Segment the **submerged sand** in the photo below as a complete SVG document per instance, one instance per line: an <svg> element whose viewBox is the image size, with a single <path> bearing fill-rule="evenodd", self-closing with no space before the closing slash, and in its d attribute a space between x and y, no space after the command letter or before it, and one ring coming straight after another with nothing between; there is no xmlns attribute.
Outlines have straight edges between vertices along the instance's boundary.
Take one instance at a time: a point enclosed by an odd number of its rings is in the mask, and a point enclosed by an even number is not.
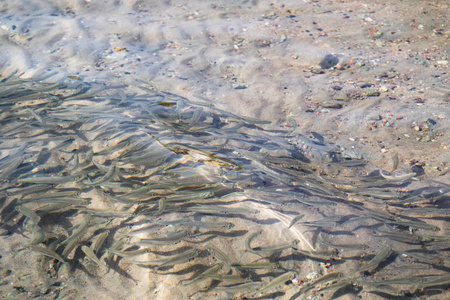
<svg viewBox="0 0 450 300"><path fill-rule="evenodd" d="M362 2L358 1L213 1L162 1L158 3L141 1L110 1L24 2L8 1L0 4L1 52L0 62L2 77L36 78L54 72L45 82L64 81L71 85L100 83L114 86L127 85L126 95L143 94L141 85L198 102L210 100L217 108L240 115L272 121L260 126L274 138L278 136L312 161L307 167L325 178L323 185L330 189L330 181L366 175L379 169L391 171L395 154L399 160L398 170L403 173L418 172L417 181L398 189L399 193L437 185L433 180L449 184L449 99L449 4L445 1ZM215 290L216 283L207 280L185 287L179 283L216 264L217 260L204 251L196 261L158 272L120 261L108 272L94 266L90 269L73 266L45 273L37 265L37 254L29 250L17 251L28 243L28 232L19 230L3 237L0 245L3 298L35 297L69 299L189 299L241 297L295 299L303 282L311 282L311 278L334 271L344 272L359 267L387 246L399 251L419 248L388 239L377 239L370 233L377 228L375 220L364 220L338 228L319 229L298 224L288 229L291 219L299 213L306 215L304 222L313 222L330 216L356 214L347 205L329 206L310 206L292 202L292 197L263 194L264 176L257 172L248 189L244 180L240 188L253 198L271 199L273 203L243 201L235 205L258 210L258 216L234 217L232 234L222 234L212 242L235 262L253 262L261 257L245 250L245 239L261 227L265 232L253 244L267 246L299 239L302 250L316 245L319 232L326 233L332 244L363 243L368 247L365 251L345 250L340 255L346 263L298 259L288 250L272 260L279 260L283 270L296 270L300 284L283 285L266 293L227 293ZM377 280L418 275L448 275L448 266L437 268L398 255L368 278ZM42 225L53 235L65 235L67 230L81 222L77 216L69 216L70 224L58 224L62 219L50 220ZM368 165L358 168L329 165L331 149L345 158L368 160ZM369 289L352 286L340 298L384 299L388 294L368 293ZM422 213L418 218L441 229L437 234L443 237L449 234L448 219ZM204 248L205 243L193 239L200 244L184 242L163 249L166 255L192 247ZM265 283L283 273L267 270L251 275ZM384 211L383 205L364 202L365 198L352 195L349 199L363 203L369 209ZM448 210L447 195L425 205ZM220 166L201 166L203 174L221 174ZM442 299L442 285L435 293L415 294L419 297ZM205 215L201 221L224 222L230 218ZM176 226L170 227L150 237L163 236L177 230ZM334 291L314 294L317 299L329 299ZM94 144L96 152L114 144ZM445 248L437 251L443 260L449 257ZM385 224L382 230L394 230L395 226ZM282 156L286 154L269 151L269 156ZM257 134L260 129L250 129L245 134ZM235 141L233 146L251 151ZM3 198L3 205L8 205L12 198ZM95 202L98 208L111 208ZM101 102L97 110L102 111L105 106ZM78 251L78 259L84 259L82 252ZM8 210L2 209L2 221ZM177 218L170 214L161 219ZM323 147L310 141L323 142Z"/></svg>

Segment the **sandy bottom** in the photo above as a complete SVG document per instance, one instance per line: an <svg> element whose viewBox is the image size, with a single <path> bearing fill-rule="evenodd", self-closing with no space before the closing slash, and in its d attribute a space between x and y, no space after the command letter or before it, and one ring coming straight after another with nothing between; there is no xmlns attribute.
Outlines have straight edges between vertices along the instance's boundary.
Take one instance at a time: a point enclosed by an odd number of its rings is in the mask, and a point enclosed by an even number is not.
<svg viewBox="0 0 450 300"><path fill-rule="evenodd" d="M408 215L407 207L386 207L383 199L362 195L362 186L348 181L382 169L390 174L397 156L399 174L417 173L413 181L403 185L386 187L391 192L400 193L433 191L450 183L449 36L448 18L450 7L447 1L370 1L317 1L158 1L55 1L43 4L39 1L6 1L0 5L0 70L2 77L36 78L54 72L45 82L66 82L69 92L81 84L89 86L106 85L118 87L101 93L115 99L111 102L74 100L65 107L80 109L80 115L96 112L98 122L78 127L91 138L88 131L112 119L105 110L124 100L119 90L122 85L129 102L146 94L142 87L167 92L165 100L184 99L197 103L211 101L216 108L242 116L272 121L268 124L252 124L239 132L248 135L251 142L277 141L262 145L269 157L283 157L296 151L310 160L306 168L323 179L311 176L327 189L345 191L337 205L307 205L284 193L301 190L298 184L284 181L234 148L253 151L252 145L234 136L191 141L186 136L173 134L164 142L194 143L210 150L227 148L226 157L248 166L242 177L231 165L205 163L204 153L190 153L181 162L205 178L232 185L234 199L216 199L218 203L253 210L235 215L168 212L158 217L156 201L149 212L131 219L115 218L110 223L96 224L81 238L80 245L90 245L101 229L112 231L101 251L104 262L108 249L131 231L152 222L168 222L182 218L204 222L232 222L235 226L228 230L201 229L176 244L150 247L152 251L138 259L151 260L174 256L194 248L200 251L194 260L157 271L135 265L115 256L107 271L89 261L79 247L73 254L72 263L63 266L28 249L30 231L25 228L27 221L19 215L5 227L0 245L0 287L2 299L22 299L27 296L48 299L226 299L234 298L273 299L368 299L403 298L387 288L377 293L355 281L343 290L316 291L327 284L318 285L303 295L300 289L319 276L341 271L348 277L387 246L395 252L373 272L358 274L354 279L379 280L412 276L449 275L450 266L427 264L406 256L401 252L422 249L423 244L408 244L388 238L374 237L381 231L408 233L408 228L370 218L335 225L309 226L305 224L336 216L366 217L369 210L416 218L441 229L437 232L418 228L416 233L449 237L448 217L424 212ZM274 246L298 240L296 248L310 251L330 249L319 242L323 237L330 244L366 244L363 250L339 250L339 255L327 260L306 258L289 248L279 253L264 253L263 262L279 262L281 269L249 271L243 275L265 283L291 270L297 272L296 279L266 291L222 291L216 288L227 284L209 279L185 286L181 284L222 261L207 251L206 245L211 244L223 251L234 264L259 261L261 256L246 249L246 239L261 228L264 232L252 241L252 248ZM40 123L25 107L30 107L44 118L54 116L26 98L11 111L2 110L2 159L8 156L30 133L14 134L14 125L24 121ZM68 236L83 220L83 214L68 213L40 219L50 245L50 237ZM121 210L125 204L114 204L78 183L63 183L47 193L67 189L77 190L81 198L93 198L91 208ZM2 178L1 213L2 224L20 199L10 193L27 185L19 183L20 173L16 179ZM113 147L123 138L104 136L91 144L78 137L64 148L69 152L87 145L97 152ZM59 152L46 160L47 168L30 171L60 175L59 165L73 166L75 159L71 153ZM416 286L394 286L426 299L443 299L448 293L448 283L421 292ZM160 238L186 228L175 223L133 238ZM417 203L417 205L449 210L448 195ZM367 160L368 164L361 167L334 165L331 153L340 153L338 159ZM36 143L25 153L58 146L63 139ZM430 254L448 261L449 247L426 248ZM135 105L124 113L118 104L116 113L137 118L145 110ZM107 166L121 153L97 155L98 163ZM307 201L330 200L320 191L306 197ZM242 121L229 115L221 118L230 128ZM22 166L28 172L26 163L35 164L44 158L26 157ZM300 213L306 216L289 229L291 220ZM188 102L184 108L190 118L194 113ZM101 179L107 170L89 174ZM361 204L363 209L348 205L348 200ZM64 133L72 137L77 134L69 130ZM70 120L66 109L64 121ZM114 183L124 180L115 176ZM162 180L156 174L152 181Z"/></svg>

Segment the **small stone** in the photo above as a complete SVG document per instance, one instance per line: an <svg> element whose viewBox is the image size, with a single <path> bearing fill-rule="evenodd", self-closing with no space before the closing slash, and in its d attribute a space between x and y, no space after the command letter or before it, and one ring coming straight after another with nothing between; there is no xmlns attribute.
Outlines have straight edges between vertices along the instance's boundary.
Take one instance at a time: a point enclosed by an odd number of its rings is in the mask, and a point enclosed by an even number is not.
<svg viewBox="0 0 450 300"><path fill-rule="evenodd" d="M429 136L425 136L421 138L421 142L427 142L431 141L431 138Z"/></svg>
<svg viewBox="0 0 450 300"><path fill-rule="evenodd" d="M365 82L360 82L356 83L357 86L361 88L364 88L372 86L372 84Z"/></svg>
<svg viewBox="0 0 450 300"><path fill-rule="evenodd" d="M366 66L364 66L359 69L363 72L366 72L370 70L370 67Z"/></svg>
<svg viewBox="0 0 450 300"><path fill-rule="evenodd" d="M354 159L361 159L363 158L361 154L357 153L354 151L348 150L344 150L341 154L341 155L343 158Z"/></svg>
<svg viewBox="0 0 450 300"><path fill-rule="evenodd" d="M334 108L338 109L342 108L342 104L338 102L334 101L326 101L322 103L322 107L327 108Z"/></svg>
<svg viewBox="0 0 450 300"><path fill-rule="evenodd" d="M334 97L333 96L334 100L343 101L349 101L350 99L350 98L347 94L342 92L343 93L340 93L336 94Z"/></svg>
<svg viewBox="0 0 450 300"><path fill-rule="evenodd" d="M319 64L322 69L329 69L335 66L339 63L339 58L336 57L336 56L329 54L328 53L325 57Z"/></svg>
<svg viewBox="0 0 450 300"><path fill-rule="evenodd" d="M435 120L434 122L434 120L429 118L427 121L430 125L436 125L437 124Z"/></svg>
<svg viewBox="0 0 450 300"><path fill-rule="evenodd" d="M414 126L414 130L416 131L420 131L421 130L419 126L415 125L417 126Z"/></svg>
<svg viewBox="0 0 450 300"><path fill-rule="evenodd" d="M232 85L233 89L244 89L248 88L248 85L247 84L243 84L233 83Z"/></svg>
<svg viewBox="0 0 450 300"><path fill-rule="evenodd" d="M383 153L389 152L388 151L388 150L384 148L383 147L380 151Z"/></svg>
<svg viewBox="0 0 450 300"><path fill-rule="evenodd" d="M386 92L390 89L388 87L384 86L382 86L382 88L381 86L379 90L382 92Z"/></svg>
<svg viewBox="0 0 450 300"><path fill-rule="evenodd" d="M374 89L368 89L364 91L364 94L369 97L378 96L380 95L380 92Z"/></svg>
<svg viewBox="0 0 450 300"><path fill-rule="evenodd" d="M369 121L378 121L382 119L382 117L378 114L369 114L365 119Z"/></svg>
<svg viewBox="0 0 450 300"><path fill-rule="evenodd" d="M325 72L321 69L317 68L312 68L310 69L311 73L316 74L322 74Z"/></svg>

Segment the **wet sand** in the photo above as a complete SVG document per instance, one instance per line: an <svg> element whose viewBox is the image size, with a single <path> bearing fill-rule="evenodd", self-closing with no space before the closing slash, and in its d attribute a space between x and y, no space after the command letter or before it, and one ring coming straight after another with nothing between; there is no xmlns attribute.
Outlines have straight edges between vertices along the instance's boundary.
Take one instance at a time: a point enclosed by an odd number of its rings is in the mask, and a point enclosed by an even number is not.
<svg viewBox="0 0 450 300"><path fill-rule="evenodd" d="M138 92L134 87L142 81L157 89L196 101L209 98L217 108L242 115L272 121L263 129L293 133L287 140L302 151L318 174L335 179L365 175L379 169L391 171L393 154L397 153L401 172L421 171L420 182L414 182L407 189L433 185L432 180L449 183L449 71L448 21L449 5L445 1L371 2L348 1L218 2L211 3L166 1L158 4L135 1L74 2L45 4L28 2L20 4L10 2L2 3L0 61L2 78L17 71L16 76L28 78L55 71L47 81L69 80L116 85L129 84L128 93ZM163 275L120 262L118 268L108 273L93 268L94 277L80 269L54 274L62 286L53 286L48 290L61 290L66 299L121 297L125 299L226 298L230 295L212 290L201 294L194 292L209 285L208 281L188 287L181 286L178 280L191 278L196 266L177 266ZM258 219L279 221L265 227L265 234L255 239L255 245L274 245L274 235L284 242L304 238L312 245L318 231L298 224L291 229L287 228L292 217L301 210L309 216L308 221L331 215L347 215L346 207L308 207L281 201L279 205L249 204L259 211ZM20 286L44 299L55 297L40 292L40 280L47 281L46 275L36 273L36 253L16 250L28 241L17 231L11 236L3 237L1 246L2 270L14 270L12 275L3 276L5 296L20 298ZM254 261L259 257L245 250L244 239L262 225L245 219L235 219L235 226L246 233L235 237L221 237L218 246L229 253L233 261ZM333 232L331 242L344 244L362 241L367 244L369 258L385 246L363 228L373 223L362 221L358 230L352 224L341 233ZM327 146L338 148L342 156L366 159L370 163L362 168L342 168L322 163L329 158L327 151L303 142L296 134L312 139L319 135ZM298 279L307 281L308 274L330 272L324 263L307 260L298 265L286 258L282 268L299 270ZM399 271L389 265L376 273L376 279L422 274L414 268ZM426 219L427 223L441 227L440 235L448 235L449 229L445 219ZM273 298L289 299L299 291L287 284L282 294L268 294ZM357 252L354 259L345 260L353 267L359 266L365 256ZM216 262L211 256L200 257L203 268ZM371 294L364 290L359 295L366 299L383 299L383 296ZM389 241L389 245L397 249L406 247L401 243ZM336 271L345 270L349 265L336 265ZM340 299L358 297L349 292ZM216 217L207 216L206 221L217 221ZM326 294L318 299L328 299L332 293ZM168 251L185 246L178 244ZM353 236L345 234L351 227ZM309 248L304 240L301 248ZM449 199L444 197L437 205Z"/></svg>

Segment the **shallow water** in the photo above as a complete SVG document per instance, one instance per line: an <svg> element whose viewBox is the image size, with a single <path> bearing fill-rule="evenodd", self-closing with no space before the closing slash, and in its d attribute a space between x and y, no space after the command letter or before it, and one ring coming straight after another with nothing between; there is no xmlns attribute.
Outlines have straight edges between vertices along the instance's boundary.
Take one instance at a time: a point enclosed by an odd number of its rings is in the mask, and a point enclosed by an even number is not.
<svg viewBox="0 0 450 300"><path fill-rule="evenodd" d="M366 161L333 156L333 147L322 144L317 152L328 150L328 160L311 160L286 140L296 136L288 132L263 130L264 121L240 116L215 109L209 102L200 102L154 90L148 86L141 86L142 94L130 95L125 87L63 83L57 86L34 80L3 78L2 105L2 227L5 244L2 269L12 273L27 280L12 281L22 295L64 297L74 291L83 295L100 284L107 289L112 280L119 282L124 290L135 281L137 293L153 291L201 298L203 293L224 295L223 286L254 281L260 284L241 291L252 297L262 294L295 298L315 288L314 279L333 271L339 272L338 288L351 287L350 294L362 288L382 294L380 279L404 277L407 271L400 274L387 267L399 269L405 264L413 264L417 282L405 289L390 288L387 292L395 294L427 293L428 275L445 281L448 267L445 257L448 246L446 211L422 212L422 206L438 209L444 202L449 185L437 184L433 187L421 182L416 173L400 174L378 170L365 177L357 174L366 165ZM331 178L316 171L314 165L321 163L333 170L355 168L353 176ZM251 264L264 262L278 265L254 269ZM273 286L269 284L270 278L288 276ZM157 286L148 285L142 278L164 282ZM319 143L302 136L302 141L311 145ZM376 259L382 248L388 254ZM32 265L25 270L20 267L21 263ZM290 284L275 292L287 280ZM213 267L215 272L201 275ZM172 282L191 283L172 286ZM90 282L81 288L79 281Z"/></svg>
<svg viewBox="0 0 450 300"><path fill-rule="evenodd" d="M424 14L414 17L416 6L344 3L334 5L324 1L275 3L241 2L205 5L197 2L148 4L139 1L69 2L19 4L7 1L1 4L2 55L0 159L2 242L0 246L1 289L6 298L40 297L45 299L98 298L192 299L237 297L294 299L312 297L320 299L361 297L372 299L413 296L440 299L448 294L448 146L448 71L442 15L449 8L444 3L424 4ZM434 50L416 50L433 43ZM380 96L369 96L368 89L379 92ZM402 11L402 18L395 18L394 10ZM339 93L345 93L349 99L337 99ZM414 58L423 56L424 64Z"/></svg>

